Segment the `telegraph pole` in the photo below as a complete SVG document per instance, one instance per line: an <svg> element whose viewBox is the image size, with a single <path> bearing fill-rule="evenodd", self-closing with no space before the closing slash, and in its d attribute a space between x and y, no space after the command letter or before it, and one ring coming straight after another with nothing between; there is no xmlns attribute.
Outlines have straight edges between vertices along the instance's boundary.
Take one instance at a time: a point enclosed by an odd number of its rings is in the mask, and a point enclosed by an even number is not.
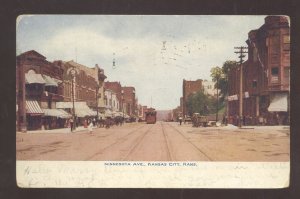
<svg viewBox="0 0 300 199"><path fill-rule="evenodd" d="M248 47L239 46L241 47L235 47L233 48L239 50L234 52L237 54L239 54L240 62L240 81L239 98L239 127L242 127L243 119L243 60L244 62L243 58L247 55L244 54L249 52L245 50L249 49L248 48Z"/></svg>

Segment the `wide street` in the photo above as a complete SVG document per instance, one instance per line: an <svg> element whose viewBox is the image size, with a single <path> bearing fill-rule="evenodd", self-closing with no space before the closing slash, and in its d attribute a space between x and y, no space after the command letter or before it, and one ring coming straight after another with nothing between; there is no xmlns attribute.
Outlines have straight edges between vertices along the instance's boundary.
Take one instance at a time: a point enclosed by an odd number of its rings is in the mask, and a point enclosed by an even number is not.
<svg viewBox="0 0 300 199"><path fill-rule="evenodd" d="M126 124L122 127L118 126L114 126L109 129L102 128L94 129L93 134L85 130L73 133L66 131L63 133L46 133L41 131L37 133L17 133L16 140L16 152L17 160L77 160L118 161L122 160L129 161L289 161L290 152L289 148L290 138L289 128L276 126L272 127L259 127L243 129L239 129L235 127L205 127L194 128L189 124L184 124L181 126L177 123L157 122L156 124L134 123Z"/></svg>

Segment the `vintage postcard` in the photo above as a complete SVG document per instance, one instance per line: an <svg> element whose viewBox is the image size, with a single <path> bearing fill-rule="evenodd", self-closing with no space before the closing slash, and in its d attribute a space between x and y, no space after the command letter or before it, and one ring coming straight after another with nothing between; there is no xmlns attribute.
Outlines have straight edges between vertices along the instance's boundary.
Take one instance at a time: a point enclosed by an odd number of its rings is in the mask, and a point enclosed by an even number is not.
<svg viewBox="0 0 300 199"><path fill-rule="evenodd" d="M288 16L275 16L259 15L255 16L173 15L20 15L16 22L17 39L16 66L16 167L17 186L24 188L56 187L95 188L284 188L289 186L290 164L290 20Z"/></svg>

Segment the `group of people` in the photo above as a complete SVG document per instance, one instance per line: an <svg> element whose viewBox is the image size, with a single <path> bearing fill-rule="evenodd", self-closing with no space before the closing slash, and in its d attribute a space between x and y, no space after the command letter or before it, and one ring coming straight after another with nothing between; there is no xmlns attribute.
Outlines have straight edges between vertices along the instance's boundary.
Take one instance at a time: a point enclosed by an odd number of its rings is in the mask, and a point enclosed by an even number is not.
<svg viewBox="0 0 300 199"><path fill-rule="evenodd" d="M91 134L93 130L93 127L104 127L108 129L109 128L113 125L115 125L119 126L123 125L124 121L125 121L123 117L118 116L113 118L109 117L104 119L102 118L97 119L96 117L94 118L85 119L83 122L83 126L88 129L88 130ZM75 130L78 125L78 123L74 121L76 121L76 119L71 118L67 121L69 122L69 126L72 132Z"/></svg>
<svg viewBox="0 0 300 199"><path fill-rule="evenodd" d="M270 114L263 113L258 116L254 116L244 115L241 119L238 115L232 116L228 116L230 117L224 116L223 119L223 123L227 124L228 123L236 125L238 125L240 121L244 126L251 125L261 125L259 126L268 125L288 125L289 123L289 118L285 115L275 112L273 113L268 113Z"/></svg>

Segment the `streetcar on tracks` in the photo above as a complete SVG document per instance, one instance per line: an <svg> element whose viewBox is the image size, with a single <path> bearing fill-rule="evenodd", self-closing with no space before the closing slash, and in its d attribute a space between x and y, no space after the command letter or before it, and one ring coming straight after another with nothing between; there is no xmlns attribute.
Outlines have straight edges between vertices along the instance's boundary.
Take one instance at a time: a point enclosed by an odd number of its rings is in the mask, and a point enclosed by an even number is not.
<svg viewBox="0 0 300 199"><path fill-rule="evenodd" d="M148 108L145 113L145 120L147 124L155 124L156 122L156 115L157 113L154 108Z"/></svg>

